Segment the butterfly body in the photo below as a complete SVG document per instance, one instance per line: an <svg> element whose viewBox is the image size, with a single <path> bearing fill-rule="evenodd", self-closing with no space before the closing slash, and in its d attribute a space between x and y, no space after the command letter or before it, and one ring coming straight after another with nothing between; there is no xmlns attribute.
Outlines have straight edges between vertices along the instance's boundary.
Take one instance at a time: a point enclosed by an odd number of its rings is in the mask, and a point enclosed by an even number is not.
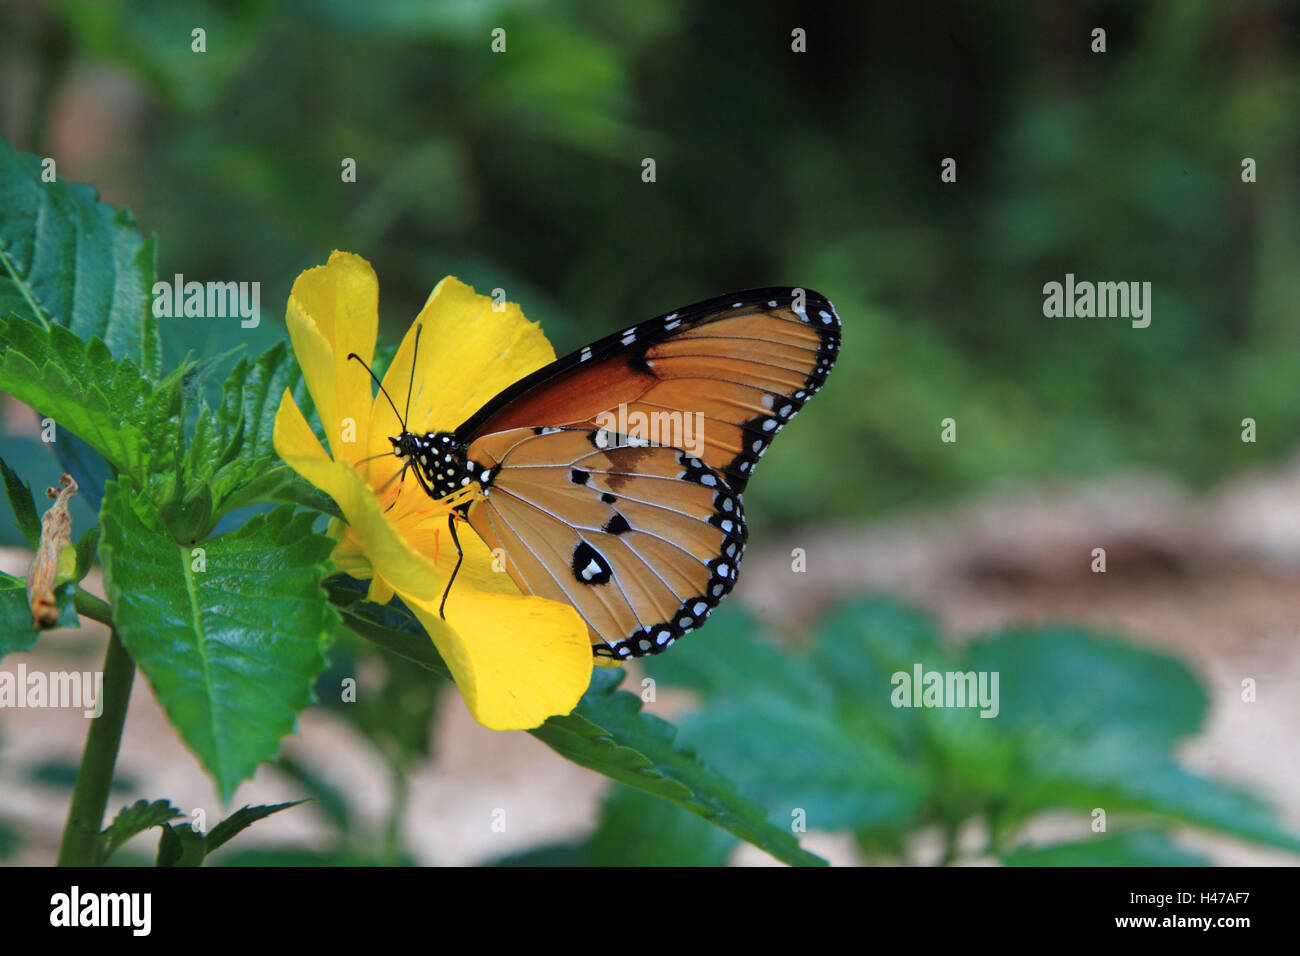
<svg viewBox="0 0 1300 956"><path fill-rule="evenodd" d="M400 435L390 438L396 456L415 468L422 487L431 498L442 499L469 486L476 481L482 486L481 469L468 458L467 447L451 432L428 432L423 436L404 430Z"/></svg>
<svg viewBox="0 0 1300 956"><path fill-rule="evenodd" d="M454 506L490 547L507 555L505 567L522 591L572 604L588 623L596 656L622 659L660 652L699 626L734 586L747 539L741 494L772 439L824 383L840 347L840 322L829 302L809 289L773 288L728 294L630 327L557 360L503 391L453 432L408 433L392 438L394 453L415 467L423 490L436 499L468 489Z"/></svg>

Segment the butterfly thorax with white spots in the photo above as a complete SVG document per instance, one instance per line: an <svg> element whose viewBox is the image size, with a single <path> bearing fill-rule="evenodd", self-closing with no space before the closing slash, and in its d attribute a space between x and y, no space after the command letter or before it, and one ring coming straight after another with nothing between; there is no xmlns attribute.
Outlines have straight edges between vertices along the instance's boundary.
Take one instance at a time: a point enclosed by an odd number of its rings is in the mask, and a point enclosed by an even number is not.
<svg viewBox="0 0 1300 956"><path fill-rule="evenodd" d="M429 432L422 436L405 430L398 436L389 439L398 458L404 459L419 470L422 483L432 498L440 499L476 482L485 487L487 483L481 480L483 467L468 459L467 446L458 441L452 432Z"/></svg>

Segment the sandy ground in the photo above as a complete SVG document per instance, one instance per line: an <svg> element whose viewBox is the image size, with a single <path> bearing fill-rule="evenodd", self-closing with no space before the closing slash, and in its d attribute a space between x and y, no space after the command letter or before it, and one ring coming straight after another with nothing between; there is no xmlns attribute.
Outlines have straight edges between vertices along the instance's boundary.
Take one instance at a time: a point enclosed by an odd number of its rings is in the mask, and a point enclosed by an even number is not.
<svg viewBox="0 0 1300 956"><path fill-rule="evenodd" d="M1214 697L1207 728L1184 752L1189 766L1249 789L1275 804L1284 823L1300 830L1300 766L1294 736L1300 721L1300 657L1296 652L1300 605L1300 460L1276 472L1241 479L1199 498L1159 478L1131 474L1089 484L1017 488L856 528L810 529L784 540L753 543L735 598L774 620L797 622L836 596L866 591L894 594L936 614L956 641L1008 623L1082 621L1185 656L1205 679ZM405 823L407 848L421 864L471 864L591 832L606 785L604 779L567 763L527 734L486 732L469 718L456 694L447 694L437 721L436 758L413 775ZM0 816L24 835L13 863L46 864L53 860L66 808L67 790L29 780L33 767L53 759L76 764L88 725L75 711L0 710ZM222 812L215 791L162 716L145 682L136 679L118 770L134 786L110 801L110 812L136 797L167 798L185 810L204 809L210 826ZM348 725L318 708L305 713L285 749L348 794L359 815L358 826L380 832L391 796L385 764ZM88 621L86 628L45 636L36 654L10 655L3 668L97 669L103 656L103 629ZM241 835L241 845L311 845L331 839L331 829L309 806L280 815ZM1186 842L1222 864L1296 864L1294 856L1188 832ZM236 793L235 804L281 802L301 795L283 775L265 767ZM810 833L805 845L840 864L860 862L843 835ZM920 860L938 857L937 835L919 834L914 852ZM0 569L24 574L27 554L0 551ZM740 866L772 863L764 853L741 846L733 859ZM1255 677L1260 689L1256 704L1239 702L1242 677ZM791 574L790 553L795 546L807 550L809 574ZM654 706L669 719L687 703L669 692ZM1047 817L1030 834L1050 840L1065 822ZM1107 548L1107 574L1088 570L1094 547ZM507 810L504 833L490 824L498 807ZM145 835L135 846L147 853L157 838Z"/></svg>

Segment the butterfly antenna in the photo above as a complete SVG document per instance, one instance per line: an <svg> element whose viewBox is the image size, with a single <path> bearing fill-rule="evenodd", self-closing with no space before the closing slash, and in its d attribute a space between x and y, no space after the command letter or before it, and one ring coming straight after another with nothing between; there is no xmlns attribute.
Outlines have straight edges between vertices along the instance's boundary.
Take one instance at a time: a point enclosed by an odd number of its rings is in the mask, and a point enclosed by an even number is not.
<svg viewBox="0 0 1300 956"><path fill-rule="evenodd" d="M413 389L413 384L420 336L422 331L422 324L416 326L416 334L412 358L412 365L410 379L408 386L408 396L406 406L406 414L403 419L405 422L409 417L409 406ZM406 425L403 425L404 430Z"/></svg>
<svg viewBox="0 0 1300 956"><path fill-rule="evenodd" d="M401 416L391 398L384 388L382 383L369 366L355 353L348 353L347 360L356 360L365 368L377 385L381 393L385 396L396 415L399 415L399 422L403 430L406 431L405 417Z"/></svg>

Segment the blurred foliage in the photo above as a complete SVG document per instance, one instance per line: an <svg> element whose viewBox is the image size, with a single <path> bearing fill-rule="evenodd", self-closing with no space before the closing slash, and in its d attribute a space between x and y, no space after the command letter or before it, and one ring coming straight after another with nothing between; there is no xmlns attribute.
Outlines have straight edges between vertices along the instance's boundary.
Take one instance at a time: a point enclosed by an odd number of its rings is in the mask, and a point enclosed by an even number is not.
<svg viewBox="0 0 1300 956"><path fill-rule="evenodd" d="M549 845L500 859L493 865L502 866L725 866L738 840L667 802L623 786L616 786L604 803L595 832L585 841Z"/></svg>
<svg viewBox="0 0 1300 956"><path fill-rule="evenodd" d="M1293 105L1299 93L1300 13L1294 5L1096 2L1029 9L1011 2L964 6L870 5L823 14L772 2L747 4L744 17L701 3L597 5L588 2L263 0L189 4L28 0L12 15L10 37L35 94L2 117L16 147L44 154L64 145L60 174L97 183L165 237L160 275L262 281L266 322L257 330L163 322L170 363L187 348L211 355L243 342L254 355L272 338L292 277L339 246L368 256L379 271L388 334L396 334L446 272L519 300L563 351L637 320L731 289L784 282L813 286L835 300L846 326L841 367L810 411L776 446L748 493L756 523L868 514L1015 476L1084 475L1135 463L1163 467L1198 483L1289 449L1300 423L1290 384L1300 355L1294 303L1300 295L1300 154ZM1153 282L1153 324L1140 331L1117 319L1044 319L1041 287L1064 276ZM59 110L90 96L90 64L109 64L135 78L144 104L104 103L123 120L102 143L56 138ZM936 440L941 418L958 419L958 444ZM939 161L957 158L958 183L940 183ZM1238 440L1245 416L1259 421L1258 444ZM1258 161L1259 183L1240 182L1242 157ZM808 53L791 53L790 30L807 29ZM1107 53L1089 51L1094 26L1107 29ZM658 182L641 182L641 158L656 158ZM339 181L344 157L357 160L357 183ZM205 28L207 53L191 53L192 28ZM491 30L506 30L506 53L491 53Z"/></svg>
<svg viewBox="0 0 1300 956"><path fill-rule="evenodd" d="M656 698L671 690L691 690L699 704L679 721L681 742L769 811L771 824L793 831L850 832L867 862L951 863L993 859L1012 866L1205 866L1206 857L1179 844L1178 835L1190 827L1300 854L1300 836L1281 826L1270 807L1241 790L1185 769L1176 758L1177 746L1202 728L1209 700L1201 680L1177 659L1103 636L1057 628L1002 632L960 648L945 647L928 618L890 601L858 598L830 610L818 624L812 645L800 652L781 650L757 621L730 607L715 612L710 637L686 653L647 660ZM740 841L672 802L614 783L589 837L536 847L495 861L501 866L642 865L719 866L731 861ZM917 664L925 671L998 673L996 718L982 718L977 707L896 707L894 674L912 674ZM341 843L306 854L291 848L240 851L226 862L273 864L411 862L398 837L382 852L348 832L346 812L334 820ZM1027 834L1050 812L1059 843L1044 844ZM1093 831L1098 809L1105 811L1103 831ZM357 722L359 711L341 707L340 715Z"/></svg>
<svg viewBox="0 0 1300 956"><path fill-rule="evenodd" d="M945 648L928 618L886 601L861 599L831 610L819 625L814 645L802 655L782 652L762 638L760 625L734 609L722 608L710 623L711 636L687 653L652 659L647 669L662 687L687 687L701 695L704 705L681 720L680 740L772 812L773 822L805 821L808 830L851 831L868 860L907 858L916 832L935 828L946 840L945 862L958 857L958 835L971 824L986 835L985 854L1016 854L1018 836L1027 822L1047 810L1073 813L1079 836L1088 836L1095 809L1104 810L1111 837L1125 825L1195 826L1300 853L1300 837L1279 825L1270 809L1249 794L1184 769L1175 758L1176 745L1201 730L1209 702L1202 682L1177 659L1116 640L1061 627L1004 632L959 648ZM897 673L912 676L918 666L925 672L998 675L991 720L976 707L900 707L894 700ZM1161 855L1165 843L1148 837L1116 843L1100 835L1076 849L1057 848L1079 866L1093 855Z"/></svg>

